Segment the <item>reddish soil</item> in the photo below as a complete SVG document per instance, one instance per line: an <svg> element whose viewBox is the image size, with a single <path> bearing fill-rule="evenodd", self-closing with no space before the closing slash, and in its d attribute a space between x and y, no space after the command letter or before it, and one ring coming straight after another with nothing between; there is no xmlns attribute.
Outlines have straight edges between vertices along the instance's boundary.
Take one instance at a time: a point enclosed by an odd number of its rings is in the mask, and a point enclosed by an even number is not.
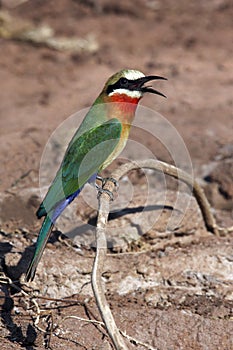
<svg viewBox="0 0 233 350"><path fill-rule="evenodd" d="M23 277L32 254L35 240L40 224L34 214L39 203L39 170L42 153L50 135L69 115L91 105L109 76L122 68L139 69L145 73L166 76L168 81L157 84L159 90L167 95L168 99L150 95L144 97L142 105L155 109L174 126L183 139L190 155L195 176L204 187L219 226L229 227L233 225L233 137L233 102L232 98L233 70L232 54L233 6L231 1L221 0L208 2L170 1L91 1L63 0L51 1L29 0L15 7L8 6L14 2L1 0L0 6L18 19L32 22L35 26L44 23L52 27L57 36L82 37L92 34L100 47L94 54L55 51L47 47L17 40L0 38L0 74L1 82L0 105L0 226L1 289L0 302L0 333L2 349L43 349L48 345L53 349L109 349L113 348L105 330L99 326L66 316L74 316L100 320L90 285L90 277L95 249L91 223L97 212L81 199L77 200L59 229L64 233L68 232L69 240L55 232L47 245L34 282L24 285ZM138 341L149 344L149 349L233 350L233 233L218 238L206 230L200 213L193 198L183 219L174 232L165 228L169 217L169 208L161 210L162 192L158 178L151 196L152 202L140 227L135 211L113 215L110 226L120 229L108 235L109 249L104 276L107 298L119 328ZM167 162L171 160L166 148L137 131L132 130L132 138L145 145L153 148L157 158ZM132 207L145 205L145 183L143 175L139 172L130 177L136 193ZM175 182L168 180L168 195L165 203L172 207L176 188ZM71 219L83 221L76 234L67 226ZM144 226L157 212L161 214L158 221L145 231ZM142 345L126 340L129 349L145 349ZM35 299L41 311L39 323L35 326L36 306ZM125 199L123 191L118 195L119 201ZM184 193L184 203L191 197ZM15 286L9 285L10 277ZM137 159L137 154L132 154L133 159Z"/></svg>

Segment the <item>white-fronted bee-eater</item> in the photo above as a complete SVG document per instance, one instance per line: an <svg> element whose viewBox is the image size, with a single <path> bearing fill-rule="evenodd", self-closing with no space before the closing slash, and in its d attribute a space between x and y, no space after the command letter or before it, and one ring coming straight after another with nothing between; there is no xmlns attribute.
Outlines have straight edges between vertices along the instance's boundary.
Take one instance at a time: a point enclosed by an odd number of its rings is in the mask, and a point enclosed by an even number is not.
<svg viewBox="0 0 233 350"><path fill-rule="evenodd" d="M166 97L150 86L144 85L151 81L165 78L154 75L145 76L142 72L136 70L124 69L109 78L100 94L86 115L78 129L69 144L60 167L46 195L37 212L37 218L44 218L37 241L33 258L27 270L26 277L27 281L33 280L37 266L40 260L51 231L57 219L63 211L78 195L87 182L94 182L98 173L108 166L120 153L125 146L129 135L131 125L133 121L138 103L145 93L152 93Z"/></svg>

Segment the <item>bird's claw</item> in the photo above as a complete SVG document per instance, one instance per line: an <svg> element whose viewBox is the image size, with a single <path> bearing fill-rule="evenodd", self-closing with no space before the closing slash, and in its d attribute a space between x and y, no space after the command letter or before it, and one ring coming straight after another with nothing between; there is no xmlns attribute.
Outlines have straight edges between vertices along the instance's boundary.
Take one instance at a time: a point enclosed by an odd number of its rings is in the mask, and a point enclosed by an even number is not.
<svg viewBox="0 0 233 350"><path fill-rule="evenodd" d="M119 184L117 180L111 177L108 177L104 178L98 175L97 174L96 179L102 182L102 187L95 183L95 186L98 192L98 194L97 198L99 199L100 195L103 193L107 193L109 196L111 201L115 200L114 199L114 196L112 192L106 189L103 189L104 185L109 181L110 181L114 184L115 188L115 190L118 190L119 186Z"/></svg>
<svg viewBox="0 0 233 350"><path fill-rule="evenodd" d="M96 179L102 182L102 186L103 186L108 182L106 181L111 181L114 185L117 191L119 187L119 184L117 180L111 177L106 177L104 178L98 175L97 174ZM97 184L96 186L98 186Z"/></svg>
<svg viewBox="0 0 233 350"><path fill-rule="evenodd" d="M112 192L106 189L101 188L97 185L99 188L98 187L98 192L97 199L99 199L102 193L105 193L109 195L110 199L110 201L113 201L114 200L114 196Z"/></svg>

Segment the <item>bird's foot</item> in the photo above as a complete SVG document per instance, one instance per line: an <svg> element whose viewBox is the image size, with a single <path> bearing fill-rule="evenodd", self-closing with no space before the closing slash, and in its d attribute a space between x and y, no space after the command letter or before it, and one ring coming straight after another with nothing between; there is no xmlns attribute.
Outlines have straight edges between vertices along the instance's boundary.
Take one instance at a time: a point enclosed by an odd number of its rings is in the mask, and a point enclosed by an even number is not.
<svg viewBox="0 0 233 350"><path fill-rule="evenodd" d="M113 201L114 200L114 196L112 192L106 189L104 189L100 187L99 186L98 191L97 199L99 199L102 193L105 193L109 195L110 199L110 201Z"/></svg>
<svg viewBox="0 0 233 350"><path fill-rule="evenodd" d="M104 178L98 175L97 174L96 179L102 182L102 188L106 183L107 181L111 181L115 186L116 190L118 190L119 186L119 184L117 180L111 177L106 177ZM97 183L96 186L98 186Z"/></svg>
<svg viewBox="0 0 233 350"><path fill-rule="evenodd" d="M100 195L103 193L107 193L109 196L111 201L115 200L114 199L114 197L113 192L110 191L106 189L103 189L103 186L108 182L106 181L110 181L114 184L115 188L115 191L117 191L119 187L119 185L118 181L111 177L108 177L104 178L98 175L97 174L96 179L102 182L102 186L99 186L99 185L95 183L95 186L98 192L98 194L97 198L99 199Z"/></svg>

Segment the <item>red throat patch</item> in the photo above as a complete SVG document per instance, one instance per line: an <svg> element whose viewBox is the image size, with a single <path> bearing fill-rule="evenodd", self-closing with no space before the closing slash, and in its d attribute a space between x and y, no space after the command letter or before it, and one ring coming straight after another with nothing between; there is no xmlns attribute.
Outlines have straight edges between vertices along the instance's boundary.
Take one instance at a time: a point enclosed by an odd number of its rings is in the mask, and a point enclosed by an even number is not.
<svg viewBox="0 0 233 350"><path fill-rule="evenodd" d="M138 104L138 103L141 98L132 97L127 95L128 94L116 94L118 93L114 94L113 95L108 97L109 98L109 102L114 102L125 103L134 104Z"/></svg>
<svg viewBox="0 0 233 350"><path fill-rule="evenodd" d="M124 123L129 124L131 124L134 118L137 106L141 98L137 97L132 97L126 94L120 93L114 93L113 95L109 96L105 96L104 101L107 105L108 112L108 116L117 118Z"/></svg>

